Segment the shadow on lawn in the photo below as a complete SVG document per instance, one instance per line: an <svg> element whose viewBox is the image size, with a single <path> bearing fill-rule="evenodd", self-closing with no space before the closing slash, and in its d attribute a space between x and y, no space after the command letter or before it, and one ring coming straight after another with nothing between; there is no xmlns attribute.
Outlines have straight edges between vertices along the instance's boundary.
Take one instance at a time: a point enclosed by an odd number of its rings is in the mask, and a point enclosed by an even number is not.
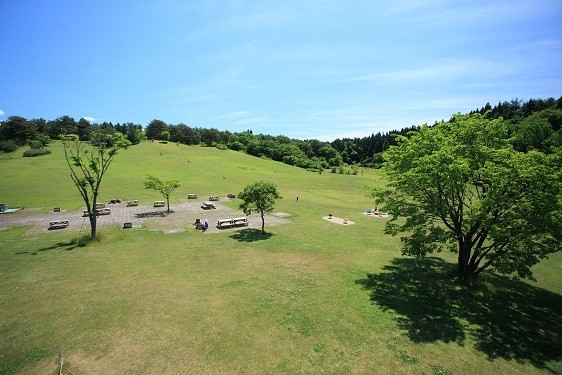
<svg viewBox="0 0 562 375"><path fill-rule="evenodd" d="M257 241L266 240L272 237L274 235L271 233L262 233L261 230L255 229L243 229L245 230L238 231L230 236L230 238L234 239L241 242L253 242Z"/></svg>
<svg viewBox="0 0 562 375"><path fill-rule="evenodd" d="M490 274L484 275L472 285L457 284L452 276L453 265L437 258L414 259L410 258L396 258L379 274L368 274L365 279L357 280L365 289L370 291L372 301L386 310L394 310L398 315L397 320L399 327L407 331L407 335L413 342L420 343L440 341L462 344L468 335L475 340L477 349L487 354L491 360L499 358L527 361L538 367L548 369L547 362L560 360L562 356L562 296L509 278Z"/></svg>
<svg viewBox="0 0 562 375"><path fill-rule="evenodd" d="M41 248L34 251L24 251L14 253L17 255L21 255L25 254L36 255L40 254L42 252L59 249L64 249L69 251L74 249L78 247L84 247L88 245L92 241L89 235L85 235L83 236L74 238L69 241L65 242L59 242L53 245Z"/></svg>

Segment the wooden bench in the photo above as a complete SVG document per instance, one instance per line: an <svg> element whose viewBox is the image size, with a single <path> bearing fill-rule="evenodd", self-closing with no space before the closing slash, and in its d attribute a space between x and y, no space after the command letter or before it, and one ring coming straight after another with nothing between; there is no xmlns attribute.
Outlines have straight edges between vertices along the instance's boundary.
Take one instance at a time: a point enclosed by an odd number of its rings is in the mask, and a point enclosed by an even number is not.
<svg viewBox="0 0 562 375"><path fill-rule="evenodd" d="M97 216L98 215L110 215L111 213L111 209L109 208L100 208L95 210Z"/></svg>
<svg viewBox="0 0 562 375"><path fill-rule="evenodd" d="M221 228L230 227L234 226L232 219L219 219L217 222L217 228Z"/></svg>
<svg viewBox="0 0 562 375"><path fill-rule="evenodd" d="M61 208L59 207L57 207L53 209L53 212L61 212Z"/></svg>
<svg viewBox="0 0 562 375"><path fill-rule="evenodd" d="M237 217L239 218L234 218L232 219L234 226L248 226L249 224L248 219L245 217Z"/></svg>
<svg viewBox="0 0 562 375"><path fill-rule="evenodd" d="M209 199L209 201L219 201L219 197L217 196L210 196Z"/></svg>
<svg viewBox="0 0 562 375"><path fill-rule="evenodd" d="M96 216L105 215L110 215L111 213L111 209L109 208L98 208L100 209L95 209ZM85 211L84 209L82 217L88 217L89 215L89 213L86 209Z"/></svg>
<svg viewBox="0 0 562 375"><path fill-rule="evenodd" d="M106 204L104 203L96 203L95 208L97 209L106 208Z"/></svg>
<svg viewBox="0 0 562 375"><path fill-rule="evenodd" d="M229 194L226 196L230 199L233 199L237 196L234 194Z"/></svg>
<svg viewBox="0 0 562 375"><path fill-rule="evenodd" d="M201 204L201 208L204 209L216 209L216 207L213 203L209 202L204 202Z"/></svg>
<svg viewBox="0 0 562 375"><path fill-rule="evenodd" d="M49 228L48 228L49 230L58 229L62 229L67 228L69 224L68 220L59 220L61 221L56 221L50 222Z"/></svg>
<svg viewBox="0 0 562 375"><path fill-rule="evenodd" d="M197 194L188 194L188 199L195 199L197 198Z"/></svg>
<svg viewBox="0 0 562 375"><path fill-rule="evenodd" d="M129 200L131 201L127 201L127 207L136 206L138 206L138 200Z"/></svg>
<svg viewBox="0 0 562 375"><path fill-rule="evenodd" d="M245 226L249 225L248 221L246 217L237 217L239 218L227 219L221 219L217 221L217 228L235 227L238 226Z"/></svg>
<svg viewBox="0 0 562 375"><path fill-rule="evenodd" d="M119 199L111 199L109 202L109 204L116 204L121 203L121 200Z"/></svg>
<svg viewBox="0 0 562 375"><path fill-rule="evenodd" d="M165 207L165 201L154 201L154 205L152 206L157 207Z"/></svg>
<svg viewBox="0 0 562 375"><path fill-rule="evenodd" d="M123 225L123 229L132 228L132 222L125 222Z"/></svg>

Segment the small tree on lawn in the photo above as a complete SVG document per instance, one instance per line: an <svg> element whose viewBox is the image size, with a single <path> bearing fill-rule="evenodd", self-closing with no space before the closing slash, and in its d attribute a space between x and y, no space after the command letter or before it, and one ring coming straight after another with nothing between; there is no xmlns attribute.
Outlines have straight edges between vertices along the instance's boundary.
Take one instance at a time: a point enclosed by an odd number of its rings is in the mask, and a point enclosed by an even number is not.
<svg viewBox="0 0 562 375"><path fill-rule="evenodd" d="M151 189L159 191L167 201L167 212L170 212L169 203L169 199L173 191L181 186L180 180L175 179L171 180L163 180L151 174L148 174L144 183L146 189Z"/></svg>
<svg viewBox="0 0 562 375"><path fill-rule="evenodd" d="M113 162L118 150L127 148L132 144L120 133L111 134L112 140L112 146L108 148L106 143L91 145L85 142L81 142L77 136L72 137L64 136L61 137L66 161L70 169L70 176L82 197L86 206L91 228L91 238L95 239L97 227L97 219L95 208L99 194L102 180L109 167Z"/></svg>
<svg viewBox="0 0 562 375"><path fill-rule="evenodd" d="M266 233L264 229L265 225L264 213L273 211L275 200L282 198L279 193L275 184L270 182L258 181L245 187L243 191L239 193L239 198L244 201L239 206L247 215L256 210L260 212L262 221L262 233Z"/></svg>

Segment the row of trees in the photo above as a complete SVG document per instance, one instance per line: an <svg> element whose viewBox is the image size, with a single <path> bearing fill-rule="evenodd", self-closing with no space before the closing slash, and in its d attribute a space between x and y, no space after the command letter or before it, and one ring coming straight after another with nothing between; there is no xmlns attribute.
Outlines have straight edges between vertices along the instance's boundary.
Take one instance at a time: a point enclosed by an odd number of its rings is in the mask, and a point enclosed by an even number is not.
<svg viewBox="0 0 562 375"><path fill-rule="evenodd" d="M244 152L257 157L265 157L288 164L311 170L320 170L343 164L343 159L339 152L329 143L316 140L298 140L289 138L285 136L255 135L251 130L235 133L227 131L222 131L212 128L198 128L190 127L184 124L171 125L159 120L153 120L147 126L145 132L148 139L162 140L192 145L201 145Z"/></svg>
<svg viewBox="0 0 562 375"><path fill-rule="evenodd" d="M534 149L546 151L554 146L561 145L562 135L559 130L562 124L562 96L558 99L551 98L545 99L531 99L527 101L516 99L509 101L500 102L496 106L492 106L488 103L481 108L470 112L469 114L478 113L492 119L502 118L507 122L508 138L517 150L524 151ZM379 133L364 137L337 139L330 144L341 154L344 163L351 164L358 164L371 167L380 167L383 161L382 152L397 144L396 136L408 136L419 130L421 126L413 126L386 133Z"/></svg>
<svg viewBox="0 0 562 375"><path fill-rule="evenodd" d="M264 157L314 171L330 168L334 171L340 171L342 165L357 165L379 168L383 163L382 152L397 144L397 136L409 136L419 130L421 126L412 126L386 133L380 133L361 138L349 138L337 139L332 142L323 142L316 140L302 140L292 139L285 136L256 135L250 130L236 133L210 128L199 128L181 124L169 124L157 119L151 121L144 130L141 125L131 123L115 124L105 122L98 124L93 124L83 118L77 121L68 116L62 116L54 120L34 119L29 120L18 116L13 116L0 123L0 142L13 142L5 151L9 150L43 137L57 138L61 134L76 134L80 140L98 144L111 142L114 134L120 132L134 145L145 139L169 141L189 145L201 145L244 152L257 157ZM478 113L492 119L503 118L507 125L509 142L519 151L539 150L545 152L562 144L562 97L557 100L553 98L544 99L531 99L525 102L517 99L500 103L493 107L488 103L483 107L470 113Z"/></svg>
<svg viewBox="0 0 562 375"><path fill-rule="evenodd" d="M80 141L93 141L94 143L111 142L114 134L118 132L122 134L133 144L137 144L143 139L145 139L143 130L141 125L130 123L119 124L114 125L111 123L105 122L98 124L93 124L82 117L78 122L68 116L62 116L54 120L48 121L44 119L32 119L28 120L19 116L11 116L0 124L0 140L12 140L20 147L30 140L45 136L51 139L58 139L61 134L67 135L72 134L76 135Z"/></svg>

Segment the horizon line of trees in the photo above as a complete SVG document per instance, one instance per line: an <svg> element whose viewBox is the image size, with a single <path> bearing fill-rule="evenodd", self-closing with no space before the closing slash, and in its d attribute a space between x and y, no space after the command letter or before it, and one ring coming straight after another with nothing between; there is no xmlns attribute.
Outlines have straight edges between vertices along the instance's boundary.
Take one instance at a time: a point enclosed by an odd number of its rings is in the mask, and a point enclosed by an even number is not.
<svg viewBox="0 0 562 375"><path fill-rule="evenodd" d="M111 139L116 132L121 133L134 145L145 139L167 141L189 145L199 145L244 152L253 156L266 158L314 171L320 171L331 168L332 172L347 173L357 173L358 166L379 168L383 162L382 153L395 144L398 136L410 136L420 130L423 126L415 125L392 131L373 133L367 137L345 138L338 138L331 142L326 142L313 139L303 140L293 139L283 135L276 136L256 134L251 130L240 132L221 131L214 128L192 127L182 123L177 124L168 124L161 120L154 119L145 127L130 122L113 124L111 122L91 123L82 117L78 122L66 115L50 121L41 118L28 120L19 116L10 116L7 120L0 122L0 152L12 152L18 147L27 144L33 149L43 147L48 143L48 139L56 139L62 134L76 134L80 140L98 144L105 143L111 146ZM502 117L508 124L510 142L516 150L525 152L532 149L547 152L553 147L562 145L562 136L559 131L562 124L562 97L556 100L554 98L522 100L516 99L499 103L493 107L488 103L480 109L473 110L469 114L479 113L491 119Z"/></svg>

